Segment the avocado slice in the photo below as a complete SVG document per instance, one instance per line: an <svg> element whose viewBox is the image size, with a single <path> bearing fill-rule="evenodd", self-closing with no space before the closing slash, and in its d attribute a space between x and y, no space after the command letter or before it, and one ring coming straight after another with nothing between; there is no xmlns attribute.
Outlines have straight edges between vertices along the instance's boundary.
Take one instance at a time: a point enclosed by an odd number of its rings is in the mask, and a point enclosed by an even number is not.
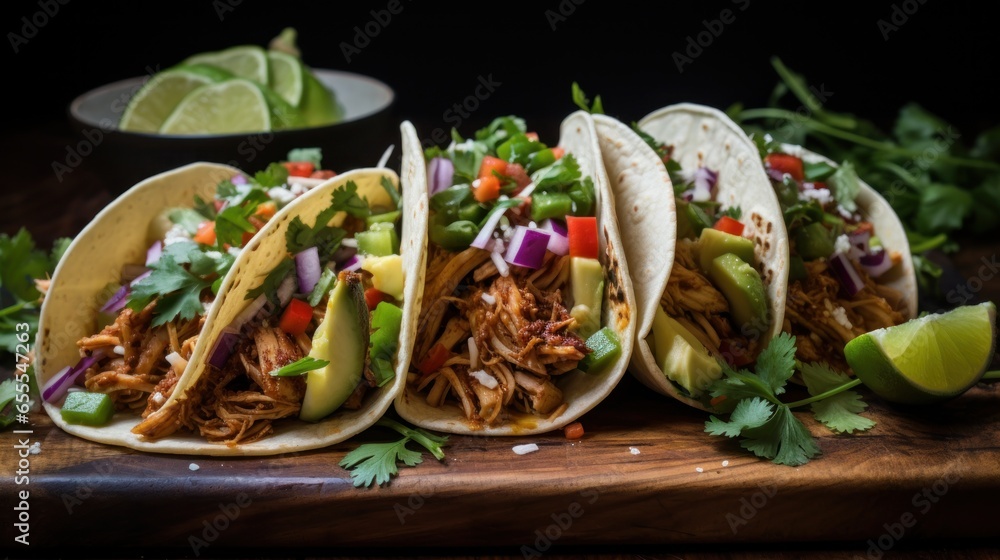
<svg viewBox="0 0 1000 560"><path fill-rule="evenodd" d="M330 293L324 318L313 335L312 348L308 356L330 362L326 367L307 373L305 394L299 416L303 421L316 422L331 414L349 398L362 378L366 365L370 340L370 322L361 275L346 271L340 273L336 284Z"/></svg>
<svg viewBox="0 0 1000 560"><path fill-rule="evenodd" d="M759 274L753 267L733 253L726 253L712 260L707 272L711 281L723 294L729 303L732 316L736 323L738 330L745 331L748 324L758 332L764 332L768 323L768 313L766 292Z"/></svg>
<svg viewBox="0 0 1000 560"><path fill-rule="evenodd" d="M707 273L713 260L718 256L728 253L733 253L752 267L754 263L754 242L750 239L711 228L704 228L701 233L698 246L699 256L699 264L702 270Z"/></svg>
<svg viewBox="0 0 1000 560"><path fill-rule="evenodd" d="M722 376L722 368L716 359L712 357L698 339L676 320L668 316L661 307L657 305L652 328L654 356L658 365L668 378L682 387L694 398L699 398L711 384Z"/></svg>
<svg viewBox="0 0 1000 560"><path fill-rule="evenodd" d="M597 259L582 257L571 257L571 283L573 299L573 306L569 314L577 320L577 334L585 340L600 329L604 286L604 271L603 266Z"/></svg>

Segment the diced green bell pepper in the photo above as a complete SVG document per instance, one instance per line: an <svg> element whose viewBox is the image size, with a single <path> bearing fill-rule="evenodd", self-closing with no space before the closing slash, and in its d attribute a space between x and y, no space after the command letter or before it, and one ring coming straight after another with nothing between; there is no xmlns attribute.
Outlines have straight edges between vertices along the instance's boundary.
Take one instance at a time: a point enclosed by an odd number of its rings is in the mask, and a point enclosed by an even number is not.
<svg viewBox="0 0 1000 560"><path fill-rule="evenodd" d="M618 336L606 325L586 339L586 346L592 351L579 362L577 367L582 371L593 374L601 372L621 355L621 347Z"/></svg>
<svg viewBox="0 0 1000 560"><path fill-rule="evenodd" d="M93 393L82 391L76 391L68 393L61 411L61 416L67 422L73 424L80 424L96 426L107 424L114 414L114 405L110 396L102 393Z"/></svg>
<svg viewBox="0 0 1000 560"><path fill-rule="evenodd" d="M398 346L402 317L402 311L398 306L383 301L378 304L371 314L371 345L370 352L372 369L378 386L382 386L393 379L395 375L393 361Z"/></svg>
<svg viewBox="0 0 1000 560"><path fill-rule="evenodd" d="M355 236L358 246L358 251L363 254L374 256L386 256L399 253L399 239L393 223L383 222L379 222L371 225L367 231L358 232Z"/></svg>

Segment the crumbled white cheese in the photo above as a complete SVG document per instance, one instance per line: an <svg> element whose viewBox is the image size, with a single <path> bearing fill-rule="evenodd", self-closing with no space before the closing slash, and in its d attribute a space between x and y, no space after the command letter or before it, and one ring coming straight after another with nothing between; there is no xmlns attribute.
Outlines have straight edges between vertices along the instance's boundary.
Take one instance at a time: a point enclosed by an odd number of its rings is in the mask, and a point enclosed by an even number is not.
<svg viewBox="0 0 1000 560"><path fill-rule="evenodd" d="M211 258L214 260L216 260L222 257L222 255L219 251L209 250L204 253L206 256Z"/></svg>
<svg viewBox="0 0 1000 560"><path fill-rule="evenodd" d="M827 204L833 200L830 190L825 188L818 188L814 189L806 189L800 193L800 198L809 200L809 199L818 201L822 205Z"/></svg>
<svg viewBox="0 0 1000 560"><path fill-rule="evenodd" d="M297 197L305 193L308 189L308 187L300 183L293 183L289 185L289 192L294 196L292 197Z"/></svg>
<svg viewBox="0 0 1000 560"><path fill-rule="evenodd" d="M725 460L721 463L723 467L728 467L729 463L729 461L727 460Z"/></svg>
<svg viewBox="0 0 1000 560"><path fill-rule="evenodd" d="M783 145L781 149L783 153L801 158L803 157L804 153L803 148L798 145ZM770 141L769 134L764 138L766 138Z"/></svg>
<svg viewBox="0 0 1000 560"><path fill-rule="evenodd" d="M853 327L851 323L847 317L845 309L843 307L837 306L831 312L832 315L836 322L842 326L846 329L851 330Z"/></svg>
<svg viewBox="0 0 1000 560"><path fill-rule="evenodd" d="M841 253L846 254L850 252L852 246L848 237L846 234L842 234L838 236L834 244L835 253Z"/></svg>
<svg viewBox="0 0 1000 560"><path fill-rule="evenodd" d="M632 455L639 455L641 452L638 448L634 447L629 447L629 450Z"/></svg>
<svg viewBox="0 0 1000 560"><path fill-rule="evenodd" d="M37 455L41 453L41 443L36 441L36 442L32 443L28 450L30 454Z"/></svg>
<svg viewBox="0 0 1000 560"><path fill-rule="evenodd" d="M294 200L295 196L289 189L282 187L273 187L267 191L268 196L279 206L283 206Z"/></svg>
<svg viewBox="0 0 1000 560"><path fill-rule="evenodd" d="M114 353L120 356L124 356L125 354L125 350L124 346L120 345L116 345L114 348Z"/></svg>
<svg viewBox="0 0 1000 560"><path fill-rule="evenodd" d="M200 467L198 464L194 463L190 463L189 466L189 470L194 471L196 471L200 469Z"/></svg>
<svg viewBox="0 0 1000 560"><path fill-rule="evenodd" d="M183 241L187 241L191 239L190 236L184 228L177 224L174 224L165 234L163 242L164 246Z"/></svg>
<svg viewBox="0 0 1000 560"><path fill-rule="evenodd" d="M475 378L480 384L489 389L495 389L498 385L497 380L492 376L483 370L475 370L469 372L469 375Z"/></svg>
<svg viewBox="0 0 1000 560"><path fill-rule="evenodd" d="M701 467L698 467L694 470L699 473L703 473L704 471L705 470Z"/></svg>
<svg viewBox="0 0 1000 560"><path fill-rule="evenodd" d="M512 449L513 452L519 455L522 455L533 452L538 451L539 448L537 444L532 443L532 444L515 445Z"/></svg>
<svg viewBox="0 0 1000 560"><path fill-rule="evenodd" d="M844 218L849 220L856 219L856 218L853 214L842 207L843 206L837 205L837 212Z"/></svg>
<svg viewBox="0 0 1000 560"><path fill-rule="evenodd" d="M227 249L227 253L232 256L234 257L238 257L241 253L242 249L238 247L231 247Z"/></svg>

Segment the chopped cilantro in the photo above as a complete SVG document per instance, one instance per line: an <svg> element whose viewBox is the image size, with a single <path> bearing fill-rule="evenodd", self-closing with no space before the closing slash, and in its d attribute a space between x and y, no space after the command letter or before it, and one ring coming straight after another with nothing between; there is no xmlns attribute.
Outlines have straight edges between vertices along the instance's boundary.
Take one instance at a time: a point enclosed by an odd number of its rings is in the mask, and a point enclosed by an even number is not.
<svg viewBox="0 0 1000 560"><path fill-rule="evenodd" d="M150 265L152 273L132 286L127 305L134 311L139 312L155 299L156 303L152 325L157 326L164 324L179 316L183 319L192 319L205 311L200 297L203 291L211 286L214 279L206 279L196 276L182 266L172 255L163 254L158 261Z"/></svg>
<svg viewBox="0 0 1000 560"><path fill-rule="evenodd" d="M389 482L392 476L398 473L398 461L412 468L423 461L421 452L408 449L405 444L413 440L435 456L439 461L444 459L445 455L442 448L447 442L448 436L437 436L418 428L411 428L388 418L382 418L374 425L393 429L405 437L397 441L381 443L365 443L347 454L340 462L340 466L351 471L351 476L355 487L368 487L374 482L380 486Z"/></svg>
<svg viewBox="0 0 1000 560"><path fill-rule="evenodd" d="M264 170L256 172L253 178L254 182L265 188L284 186L288 178L288 169L279 163L271 163Z"/></svg>
<svg viewBox="0 0 1000 560"><path fill-rule="evenodd" d="M596 96L592 104L578 84L577 82L573 82L571 88L571 93L574 103L583 110L593 114L604 114L603 104L600 95Z"/></svg>
<svg viewBox="0 0 1000 560"><path fill-rule="evenodd" d="M306 356L300 359L274 370L270 372L270 376L281 377L290 377L303 375L311 371L326 367L330 362L327 360L321 360Z"/></svg>
<svg viewBox="0 0 1000 560"><path fill-rule="evenodd" d="M280 307L280 302L277 296L277 290L286 277L291 271L294 265L294 261L290 258L286 258L267 274L261 285L249 291L245 299L254 299L262 294L266 294L267 299L276 307Z"/></svg>

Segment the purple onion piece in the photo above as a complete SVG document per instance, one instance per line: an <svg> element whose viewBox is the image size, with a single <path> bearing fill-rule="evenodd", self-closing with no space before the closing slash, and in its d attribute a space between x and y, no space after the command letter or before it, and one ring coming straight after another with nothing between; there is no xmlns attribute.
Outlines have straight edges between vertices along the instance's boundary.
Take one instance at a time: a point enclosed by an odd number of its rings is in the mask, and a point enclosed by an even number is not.
<svg viewBox="0 0 1000 560"><path fill-rule="evenodd" d="M298 279L298 287L300 293L310 293L318 282L322 271L317 247L313 246L306 249L296 254L295 257L296 275Z"/></svg>
<svg viewBox="0 0 1000 560"><path fill-rule="evenodd" d="M121 272L122 281L128 283L133 283L136 279L150 271L150 268L145 266L130 263L123 266Z"/></svg>
<svg viewBox="0 0 1000 560"><path fill-rule="evenodd" d="M224 367L239 341L239 330L228 327L221 331L209 355L208 363L213 366L220 369Z"/></svg>
<svg viewBox="0 0 1000 560"><path fill-rule="evenodd" d="M515 231L508 245L504 260L511 264L528 268L536 269L542 266L551 235L548 231L520 226L516 226Z"/></svg>
<svg viewBox="0 0 1000 560"><path fill-rule="evenodd" d="M130 292L128 283L120 287L107 301L100 309L100 312L110 314L117 314L125 305Z"/></svg>
<svg viewBox="0 0 1000 560"><path fill-rule="evenodd" d="M355 254L345 261L338 271L356 271L360 269L363 263L363 258L360 254Z"/></svg>
<svg viewBox="0 0 1000 560"><path fill-rule="evenodd" d="M766 170L768 177L772 180L780 183L784 181L785 173L771 167L767 167Z"/></svg>
<svg viewBox="0 0 1000 560"><path fill-rule="evenodd" d="M494 209L488 220L476 237L470 246L481 249L485 249L493 233L506 211L502 209Z"/></svg>
<svg viewBox="0 0 1000 560"><path fill-rule="evenodd" d="M297 285L295 278L292 274L288 274L284 279L276 291L276 295L280 303L281 308L284 308L290 301L296 289Z"/></svg>
<svg viewBox="0 0 1000 560"><path fill-rule="evenodd" d="M58 372L46 382L42 389L42 398L47 402L53 402L61 398L74 383L79 376L81 374L104 357L105 352L101 350L93 353L92 355L83 357L72 367L67 366Z"/></svg>
<svg viewBox="0 0 1000 560"><path fill-rule="evenodd" d="M892 268L893 264L892 259L888 256L886 251L884 250L860 256L859 263L864 271L872 278L878 278Z"/></svg>
<svg viewBox="0 0 1000 560"><path fill-rule="evenodd" d="M349 247L342 245L333 253L331 260L338 265L341 265L357 254L357 247Z"/></svg>
<svg viewBox="0 0 1000 560"><path fill-rule="evenodd" d="M429 194L432 195L448 188L451 186L454 174L454 164L450 159L442 157L436 157L431 159L428 166L428 176Z"/></svg>
<svg viewBox="0 0 1000 560"><path fill-rule="evenodd" d="M566 255L569 249L568 244L568 233L565 226L556 220L550 218L545 220L540 224L541 229L550 233L549 243L547 249L557 255Z"/></svg>
<svg viewBox="0 0 1000 560"><path fill-rule="evenodd" d="M162 255L163 245L161 241L157 240L150 247L147 251L145 266L149 266L155 263L159 260Z"/></svg>
<svg viewBox="0 0 1000 560"><path fill-rule="evenodd" d="M233 185L244 185L248 183L247 179L244 175L238 174L232 177L230 181Z"/></svg>
<svg viewBox="0 0 1000 560"><path fill-rule="evenodd" d="M850 296L856 295L860 290L864 288L864 283L857 271L846 255L842 253L835 253L829 260L831 267L846 293Z"/></svg>
<svg viewBox="0 0 1000 560"><path fill-rule="evenodd" d="M147 270L141 274L137 276L130 282L129 281L129 286L133 286L139 282L150 276L153 270Z"/></svg>

